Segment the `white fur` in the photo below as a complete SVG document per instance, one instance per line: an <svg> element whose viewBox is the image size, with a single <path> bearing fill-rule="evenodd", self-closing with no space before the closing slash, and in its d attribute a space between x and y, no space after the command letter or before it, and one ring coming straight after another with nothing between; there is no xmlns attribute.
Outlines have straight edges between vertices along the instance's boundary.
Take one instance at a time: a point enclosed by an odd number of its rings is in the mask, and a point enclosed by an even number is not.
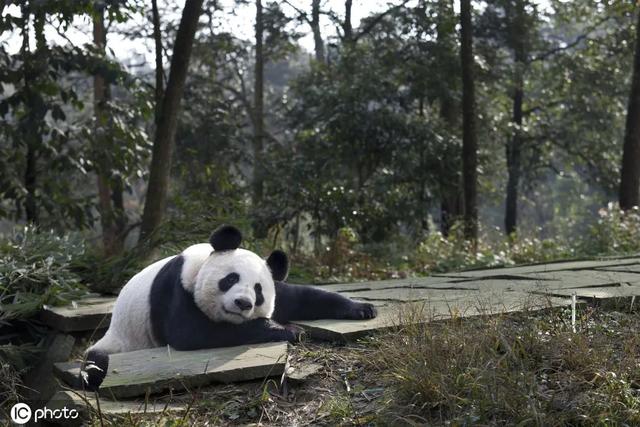
<svg viewBox="0 0 640 427"><path fill-rule="evenodd" d="M116 353L154 347L158 345L152 335L151 329L149 299L150 290L154 279L162 267L175 256L171 256L158 261L148 266L131 278L121 291L115 303L109 328L104 337L87 350L100 350L109 353Z"/></svg>
<svg viewBox="0 0 640 427"><path fill-rule="evenodd" d="M268 318L272 315L275 305L275 287L272 275L265 261L253 252L242 249L238 249L230 251L215 252L204 262L198 274L194 290L194 299L199 308L210 318L215 321L225 321L233 323L241 323L247 320L263 317ZM234 272L238 273L240 277L239 282L235 284L226 292L222 292L218 285L219 280ZM234 301L238 298L244 298L250 300L253 306L250 310L239 310ZM255 306L256 294L254 289L255 283L260 283L265 302L259 306Z"/></svg>
<svg viewBox="0 0 640 427"><path fill-rule="evenodd" d="M273 312L275 304L275 286L266 261L254 253L243 249L220 252L214 252L210 244L204 243L191 246L182 252L184 262L181 274L182 285L186 290L194 295L194 299L199 308L212 320L237 323L261 317L269 318ZM175 256L171 256L158 261L148 266L134 276L122 289L115 304L110 325L104 337L87 350L100 350L110 354L154 347L160 344L153 338L150 317L149 297L152 283L162 267ZM218 281L231 272L239 273L240 279L226 294L219 289ZM253 306L250 310L240 311L233 301L237 298L245 298L251 301ZM260 283L265 301L261 306L255 306L255 283Z"/></svg>
<svg viewBox="0 0 640 427"><path fill-rule="evenodd" d="M186 290L193 294L194 288L198 274L202 265L212 253L213 249L211 245L207 243L192 245L182 252L184 258L184 262L181 275L181 278L183 286Z"/></svg>

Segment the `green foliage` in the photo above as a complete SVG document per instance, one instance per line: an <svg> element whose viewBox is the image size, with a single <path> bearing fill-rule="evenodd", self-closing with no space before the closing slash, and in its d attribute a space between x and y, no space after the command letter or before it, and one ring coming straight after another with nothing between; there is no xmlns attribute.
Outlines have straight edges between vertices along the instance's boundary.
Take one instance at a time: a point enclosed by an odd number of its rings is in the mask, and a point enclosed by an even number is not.
<svg viewBox="0 0 640 427"><path fill-rule="evenodd" d="M86 287L82 284L78 275L72 271L73 262L85 253L85 243L79 235L70 235L59 236L52 231L39 231L32 227L25 227L15 231L11 237L0 241L0 320L24 319L33 315L44 305L56 305L65 304L86 294Z"/></svg>
<svg viewBox="0 0 640 427"><path fill-rule="evenodd" d="M609 203L606 208L599 209L597 221L589 226L587 238L582 244L582 250L588 254L621 254L636 253L640 252L640 213L637 207L626 212L620 210L617 204Z"/></svg>
<svg viewBox="0 0 640 427"><path fill-rule="evenodd" d="M266 213L283 222L301 212L311 215L314 234L333 237L341 227L353 227L364 241L380 241L390 236L400 223L416 227L427 213L432 194L440 194L440 182L457 180L457 168L453 166L459 158L457 139L448 134L440 120L418 114L416 93L405 86L405 71L396 67L401 41L393 35L387 38L366 39L344 51L336 63L329 66L316 64L294 82L292 89L296 97L288 112L289 122L295 127L293 146L274 146L270 155L268 184L272 187L280 212ZM300 186L292 187L287 182L297 182Z"/></svg>
<svg viewBox="0 0 640 427"><path fill-rule="evenodd" d="M51 2L22 2L19 17L10 16L4 23L22 43L19 54L10 55L5 44L0 49L0 129L0 217L30 222L55 229L86 228L94 223L93 194L76 190L79 183L85 182L90 172L98 171L127 185L127 178L143 176L142 165L150 148L144 129L151 110L149 102L139 95L146 92L117 62L107 59L92 46L55 45L48 42L44 28L47 19L56 19L62 32L77 15L93 14L97 5L92 2L55 1ZM87 77L100 74L108 84L128 89L123 94L103 106L106 114L97 120L85 110L88 95L77 82L79 76ZM128 15L127 8L134 6L120 1L106 2L108 18L121 23ZM36 43L29 41L34 34Z"/></svg>
<svg viewBox="0 0 640 427"><path fill-rule="evenodd" d="M430 233L419 245L414 255L411 259L411 263L417 271L429 272L433 271L440 272L461 269L502 266L550 261L554 260L572 258L576 256L576 250L573 246L574 242L563 241L563 237L542 239L535 237L518 237L514 235L509 239L496 232L497 236L490 238L485 232L479 241L474 252L471 242L465 241L461 224L456 224L446 238L439 232Z"/></svg>

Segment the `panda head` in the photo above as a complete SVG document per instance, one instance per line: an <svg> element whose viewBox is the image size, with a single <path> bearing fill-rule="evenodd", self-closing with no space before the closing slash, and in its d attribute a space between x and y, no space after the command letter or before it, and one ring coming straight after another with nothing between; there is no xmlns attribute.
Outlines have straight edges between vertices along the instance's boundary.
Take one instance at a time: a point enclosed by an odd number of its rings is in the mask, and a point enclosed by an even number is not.
<svg viewBox="0 0 640 427"><path fill-rule="evenodd" d="M265 260L251 251L239 248L242 238L240 231L233 226L221 226L211 234L210 243L214 250L203 264L198 273L194 288L194 299L199 308L212 320L239 323L258 318L271 318L275 305L275 281L284 280L288 273L288 258L284 252L276 250Z"/></svg>

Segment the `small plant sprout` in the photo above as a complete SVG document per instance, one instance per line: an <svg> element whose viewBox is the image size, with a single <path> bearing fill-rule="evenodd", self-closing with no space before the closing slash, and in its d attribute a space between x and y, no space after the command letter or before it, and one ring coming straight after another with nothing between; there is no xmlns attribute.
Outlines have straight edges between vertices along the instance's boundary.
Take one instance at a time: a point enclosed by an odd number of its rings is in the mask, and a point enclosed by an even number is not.
<svg viewBox="0 0 640 427"><path fill-rule="evenodd" d="M576 333L576 304L577 300L576 293L574 292L571 297L571 321L572 329L573 333Z"/></svg>

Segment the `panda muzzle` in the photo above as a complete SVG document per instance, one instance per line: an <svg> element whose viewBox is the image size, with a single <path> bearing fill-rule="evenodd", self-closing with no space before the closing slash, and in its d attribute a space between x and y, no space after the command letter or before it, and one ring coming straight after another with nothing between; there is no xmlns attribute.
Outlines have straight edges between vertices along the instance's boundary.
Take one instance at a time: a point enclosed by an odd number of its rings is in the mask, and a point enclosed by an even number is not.
<svg viewBox="0 0 640 427"><path fill-rule="evenodd" d="M253 304L249 299L243 298L236 298L234 301L235 305L242 311L250 310L253 306Z"/></svg>

